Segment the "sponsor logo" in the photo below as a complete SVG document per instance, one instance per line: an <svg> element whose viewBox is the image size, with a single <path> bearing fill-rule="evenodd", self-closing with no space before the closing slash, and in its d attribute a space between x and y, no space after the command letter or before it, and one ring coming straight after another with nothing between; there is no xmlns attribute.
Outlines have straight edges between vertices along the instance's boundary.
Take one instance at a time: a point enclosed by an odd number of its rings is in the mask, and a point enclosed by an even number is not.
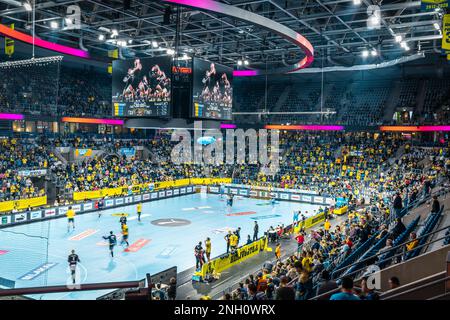
<svg viewBox="0 0 450 320"><path fill-rule="evenodd" d="M142 197L143 200L149 200L150 198L150 194L144 194Z"/></svg>
<svg viewBox="0 0 450 320"><path fill-rule="evenodd" d="M158 193L156 192L151 194L151 199L157 199L158 197Z"/></svg>
<svg viewBox="0 0 450 320"><path fill-rule="evenodd" d="M40 211L32 211L34 212L30 212L30 219L32 220L42 218L42 212Z"/></svg>
<svg viewBox="0 0 450 320"><path fill-rule="evenodd" d="M26 274L20 277L19 280L32 280L37 277L46 272L50 269L57 265L57 263L49 263L51 262L40 265Z"/></svg>
<svg viewBox="0 0 450 320"><path fill-rule="evenodd" d="M87 203L85 204L84 205L84 209L85 211L90 210L94 209L93 208L93 204L91 203Z"/></svg>
<svg viewBox="0 0 450 320"><path fill-rule="evenodd" d="M52 209L45 210L44 215L46 217L55 216L56 214L56 209L54 208Z"/></svg>
<svg viewBox="0 0 450 320"><path fill-rule="evenodd" d="M165 191L161 191L160 193L159 191L159 197L165 197Z"/></svg>
<svg viewBox="0 0 450 320"><path fill-rule="evenodd" d="M26 219L26 215L25 213L21 213L19 214L15 214L14 217L14 221L16 222L25 221Z"/></svg>
<svg viewBox="0 0 450 320"><path fill-rule="evenodd" d="M106 200L105 202L105 206L113 206L114 205L114 201L112 200Z"/></svg>
<svg viewBox="0 0 450 320"><path fill-rule="evenodd" d="M117 204L115 205L120 205L124 203L124 199L122 198L118 199L116 199L115 203Z"/></svg>

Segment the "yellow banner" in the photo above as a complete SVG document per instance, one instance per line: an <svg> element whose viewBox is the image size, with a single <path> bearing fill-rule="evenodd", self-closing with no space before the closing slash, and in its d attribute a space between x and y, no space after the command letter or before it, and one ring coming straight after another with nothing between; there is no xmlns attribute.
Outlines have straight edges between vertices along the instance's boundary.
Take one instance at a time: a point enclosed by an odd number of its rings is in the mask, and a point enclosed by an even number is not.
<svg viewBox="0 0 450 320"><path fill-rule="evenodd" d="M192 184L201 185L206 185L224 183L231 183L232 179L230 178L194 178L190 179L182 179L170 181L154 182L154 190L160 190L168 188L178 187L185 186ZM102 189L101 190L80 192L73 192L73 200L81 200L98 199L107 196L128 195L128 186L123 187ZM150 191L149 188L149 183L145 184L134 185L132 188L132 193L138 193L146 191Z"/></svg>
<svg viewBox="0 0 450 320"><path fill-rule="evenodd" d="M319 213L314 216L307 218L305 221L304 229L307 229L313 227L313 226L322 222L325 221L325 214L326 213L322 212L320 213ZM294 233L298 233L299 232L301 227L302 227L300 222L300 225L294 228Z"/></svg>
<svg viewBox="0 0 450 320"><path fill-rule="evenodd" d="M113 64L109 63L107 68L107 72L110 74L112 74L113 68L112 70L112 65Z"/></svg>
<svg viewBox="0 0 450 320"><path fill-rule="evenodd" d="M38 197L34 198L11 201L0 202L0 212L6 212L11 211L15 209L19 210L26 209L29 207L33 208L34 207L42 206L47 204L47 196L41 196L43 197Z"/></svg>
<svg viewBox="0 0 450 320"><path fill-rule="evenodd" d="M450 51L450 14L446 14L445 16L444 14L442 25L442 31L443 35L442 40L442 49Z"/></svg>
<svg viewBox="0 0 450 320"><path fill-rule="evenodd" d="M115 50L108 50L108 57L116 59L118 59L118 49L113 49Z"/></svg>
<svg viewBox="0 0 450 320"><path fill-rule="evenodd" d="M256 255L264 250L267 245L267 238L263 238L259 240L247 245L245 245L237 249L237 251L234 255L230 254L214 259L207 263L203 265L201 271L195 275L200 275L203 279L208 274L216 273L220 273L225 270L250 258Z"/></svg>
<svg viewBox="0 0 450 320"><path fill-rule="evenodd" d="M13 54L15 49L14 40L9 38L6 38L5 36L5 54L9 56L10 58ZM10 27L13 31L14 29L14 23L10 25Z"/></svg>

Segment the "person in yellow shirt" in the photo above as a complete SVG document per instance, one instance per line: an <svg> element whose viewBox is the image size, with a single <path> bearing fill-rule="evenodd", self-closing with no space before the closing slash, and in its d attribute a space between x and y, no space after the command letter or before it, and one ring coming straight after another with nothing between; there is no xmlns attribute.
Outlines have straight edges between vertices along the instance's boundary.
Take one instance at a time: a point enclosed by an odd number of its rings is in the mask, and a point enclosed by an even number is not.
<svg viewBox="0 0 450 320"><path fill-rule="evenodd" d="M410 235L410 243L409 241L406 245L406 249L407 251L411 251L417 247L419 242L417 239L416 233L412 232Z"/></svg>
<svg viewBox="0 0 450 320"><path fill-rule="evenodd" d="M328 219L326 219L324 224L325 234L328 234L331 227L331 224Z"/></svg>
<svg viewBox="0 0 450 320"><path fill-rule="evenodd" d="M122 237L121 244L126 243L127 247L129 246L128 238L129 234L129 232L128 227L126 223L123 223L121 229L122 227Z"/></svg>
<svg viewBox="0 0 450 320"><path fill-rule="evenodd" d="M137 209L138 221L141 222L142 205L142 204L140 201L137 205Z"/></svg>
<svg viewBox="0 0 450 320"><path fill-rule="evenodd" d="M275 255L278 262L281 258L281 244L279 243L277 243L275 250Z"/></svg>
<svg viewBox="0 0 450 320"><path fill-rule="evenodd" d="M75 228L74 219L75 215L75 211L72 208L72 206L69 206L68 211L67 209L66 215L68 219L68 232L70 232L70 228L72 225L72 230L76 229Z"/></svg>
<svg viewBox="0 0 450 320"><path fill-rule="evenodd" d="M211 249L211 241L209 237L207 237L207 239L205 241L205 251L206 257L208 262L210 262Z"/></svg>
<svg viewBox="0 0 450 320"><path fill-rule="evenodd" d="M230 237L230 248L232 255L236 251L238 243L238 237L237 235L233 233Z"/></svg>

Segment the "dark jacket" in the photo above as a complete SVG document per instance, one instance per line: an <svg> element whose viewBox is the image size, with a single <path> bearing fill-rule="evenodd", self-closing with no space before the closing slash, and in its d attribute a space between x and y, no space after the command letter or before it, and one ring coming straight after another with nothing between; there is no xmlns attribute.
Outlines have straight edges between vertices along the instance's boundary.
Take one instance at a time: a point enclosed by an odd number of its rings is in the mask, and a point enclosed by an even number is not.
<svg viewBox="0 0 450 320"><path fill-rule="evenodd" d="M394 200L394 201L393 205L394 209L401 209L403 208L402 199L399 195L397 195Z"/></svg>
<svg viewBox="0 0 450 320"><path fill-rule="evenodd" d="M434 213L438 213L440 210L440 204L438 200L436 198L434 201L433 199L431 212Z"/></svg>
<svg viewBox="0 0 450 320"><path fill-rule="evenodd" d="M329 292L329 291L337 289L338 287L337 283L333 280L328 280L330 281L325 281L321 282L318 288L317 287L316 295L320 295ZM332 294L329 294L319 298L318 300L329 300L329 299Z"/></svg>

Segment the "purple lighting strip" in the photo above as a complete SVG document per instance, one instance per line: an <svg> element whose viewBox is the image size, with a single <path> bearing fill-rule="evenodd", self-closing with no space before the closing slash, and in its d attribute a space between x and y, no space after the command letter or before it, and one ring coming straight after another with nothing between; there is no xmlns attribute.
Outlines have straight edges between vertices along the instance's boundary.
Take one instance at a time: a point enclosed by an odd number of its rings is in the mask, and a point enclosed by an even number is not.
<svg viewBox="0 0 450 320"><path fill-rule="evenodd" d="M234 124L226 124L222 123L220 126L220 129L235 129L237 126Z"/></svg>
<svg viewBox="0 0 450 320"><path fill-rule="evenodd" d="M22 120L24 119L24 115L20 114L14 114L4 113L0 113L0 119L5 120Z"/></svg>

